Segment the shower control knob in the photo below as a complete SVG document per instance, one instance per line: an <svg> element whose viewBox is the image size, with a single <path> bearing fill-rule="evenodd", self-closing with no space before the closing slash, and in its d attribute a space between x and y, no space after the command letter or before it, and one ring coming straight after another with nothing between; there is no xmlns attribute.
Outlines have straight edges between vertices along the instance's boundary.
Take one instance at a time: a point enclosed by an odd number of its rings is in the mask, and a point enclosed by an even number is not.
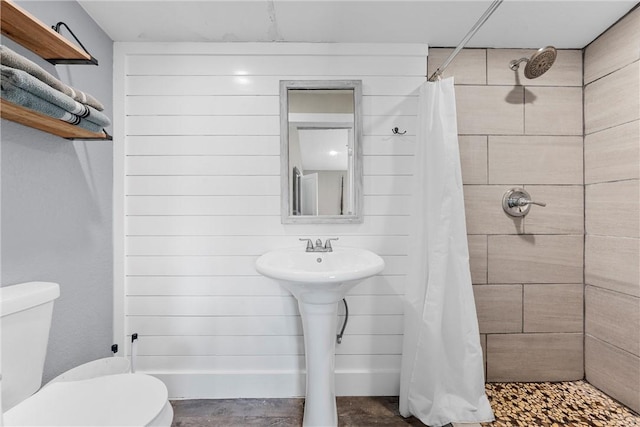
<svg viewBox="0 0 640 427"><path fill-rule="evenodd" d="M546 203L529 200L524 197L519 197L521 198L510 198L506 201L509 207L514 207L518 206L520 207L533 204L539 206L546 207Z"/></svg>
<svg viewBox="0 0 640 427"><path fill-rule="evenodd" d="M509 215L515 217L521 217L527 215L530 209L531 205L536 205L545 207L547 203L533 201L527 191L519 187L514 187L506 192L503 196L502 205L504 211Z"/></svg>

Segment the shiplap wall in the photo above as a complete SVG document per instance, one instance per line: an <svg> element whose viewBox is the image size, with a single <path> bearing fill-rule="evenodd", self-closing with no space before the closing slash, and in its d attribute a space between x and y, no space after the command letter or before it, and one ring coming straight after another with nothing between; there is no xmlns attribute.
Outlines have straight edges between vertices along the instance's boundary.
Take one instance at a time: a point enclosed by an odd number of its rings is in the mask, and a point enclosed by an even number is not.
<svg viewBox="0 0 640 427"><path fill-rule="evenodd" d="M139 333L136 367L161 378L169 387L171 397L279 397L304 395L304 347L296 300L274 282L257 274L253 266L258 255L277 247L304 246L297 238L340 237L338 245L368 248L381 255L387 264L383 273L360 284L348 296L350 315L343 343L336 346L336 393L343 395L396 395L398 390L403 321L402 298L407 261L408 214L417 110L417 90L426 78L426 45L174 44L115 43L115 204L115 340L128 348L131 333ZM359 79L363 81L364 151L364 223L333 225L284 225L280 223L279 128L279 80ZM392 127L408 130L405 136L392 136Z"/></svg>

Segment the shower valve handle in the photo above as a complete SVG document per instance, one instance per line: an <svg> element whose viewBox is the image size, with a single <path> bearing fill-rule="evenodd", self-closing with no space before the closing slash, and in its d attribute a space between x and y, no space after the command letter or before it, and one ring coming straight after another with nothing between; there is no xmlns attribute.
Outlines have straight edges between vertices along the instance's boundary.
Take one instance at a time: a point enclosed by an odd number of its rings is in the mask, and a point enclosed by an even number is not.
<svg viewBox="0 0 640 427"><path fill-rule="evenodd" d="M527 215L532 205L536 205L545 207L546 203L531 200L529 193L523 188L515 187L504 193L502 200L502 205L504 212L513 217L522 217Z"/></svg>
<svg viewBox="0 0 640 427"><path fill-rule="evenodd" d="M542 202L538 202L530 200L524 197L521 197L517 198L509 198L508 203L509 207L523 206L530 205L536 205L544 207L546 207L546 203Z"/></svg>

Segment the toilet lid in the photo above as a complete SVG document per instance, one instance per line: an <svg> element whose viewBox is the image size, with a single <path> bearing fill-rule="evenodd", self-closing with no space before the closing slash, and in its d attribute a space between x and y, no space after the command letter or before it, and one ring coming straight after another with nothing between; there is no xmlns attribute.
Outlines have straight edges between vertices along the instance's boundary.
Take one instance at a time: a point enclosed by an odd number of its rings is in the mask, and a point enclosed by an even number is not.
<svg viewBox="0 0 640 427"><path fill-rule="evenodd" d="M55 383L42 389L32 396L4 413L4 426L144 426L150 423L162 410L168 400L168 393L165 384L153 376L139 374L120 374L99 377L87 380Z"/></svg>

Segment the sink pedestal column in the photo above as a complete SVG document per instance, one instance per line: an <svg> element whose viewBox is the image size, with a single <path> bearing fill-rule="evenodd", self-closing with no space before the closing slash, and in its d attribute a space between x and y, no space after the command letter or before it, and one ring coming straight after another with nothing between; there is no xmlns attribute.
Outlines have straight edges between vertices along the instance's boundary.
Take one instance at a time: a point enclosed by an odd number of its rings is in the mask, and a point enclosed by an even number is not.
<svg viewBox="0 0 640 427"><path fill-rule="evenodd" d="M328 427L337 425L337 412L335 390L335 352L338 302L316 304L308 303L298 300L304 333L306 372L306 393L303 423L303 427L319 426Z"/></svg>

